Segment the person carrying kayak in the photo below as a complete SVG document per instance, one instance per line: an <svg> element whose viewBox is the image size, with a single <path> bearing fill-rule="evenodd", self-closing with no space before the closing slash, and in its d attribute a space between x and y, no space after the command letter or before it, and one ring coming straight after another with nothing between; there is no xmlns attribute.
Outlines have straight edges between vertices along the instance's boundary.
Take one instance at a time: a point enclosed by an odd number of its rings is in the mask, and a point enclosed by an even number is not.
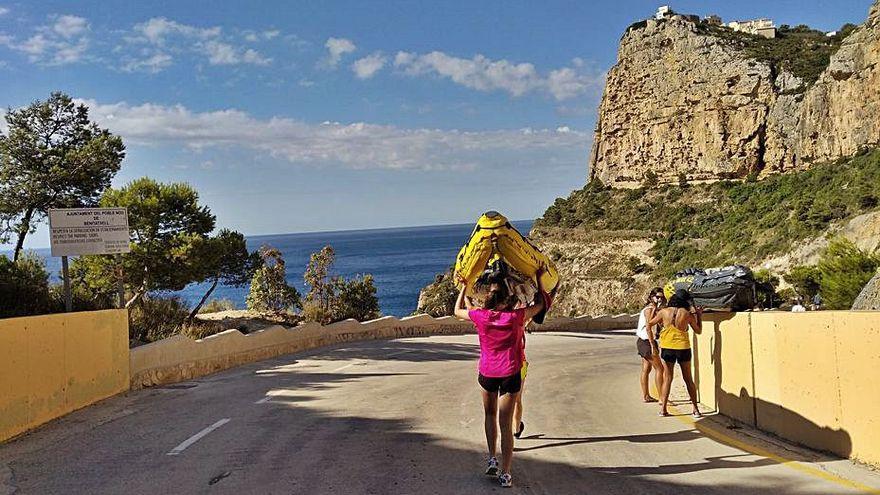
<svg viewBox="0 0 880 495"><path fill-rule="evenodd" d="M478 369L478 381L480 385L485 418L484 425L489 457L486 474L492 476L497 475L501 487L512 487L511 470L514 438L513 433L513 414L522 386L524 324L544 308L544 301L541 297L532 305L525 308L514 309L514 303L504 278L491 276L488 280L488 291L482 307L474 307L466 296L467 283L463 283L455 305L455 317L473 321L478 334L480 346L480 357ZM499 427L501 435L501 460L500 467L496 456ZM543 292L540 281L543 265L537 272L538 289Z"/></svg>

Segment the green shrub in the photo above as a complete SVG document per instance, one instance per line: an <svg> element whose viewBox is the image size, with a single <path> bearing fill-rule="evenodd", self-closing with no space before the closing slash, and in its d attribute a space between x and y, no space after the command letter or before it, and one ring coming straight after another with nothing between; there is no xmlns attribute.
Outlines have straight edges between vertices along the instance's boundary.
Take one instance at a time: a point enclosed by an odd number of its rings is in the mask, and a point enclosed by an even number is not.
<svg viewBox="0 0 880 495"><path fill-rule="evenodd" d="M0 255L0 317L11 317L35 315L51 312L55 309L49 289L48 277L43 260L33 252L24 252L18 260L14 262L4 255Z"/></svg>
<svg viewBox="0 0 880 495"><path fill-rule="evenodd" d="M880 257L861 250L850 241L843 238L835 238L830 244L822 256L818 265L818 269L821 274L820 287L820 292L825 305L829 309L850 309L854 301L864 286L874 275L880 263Z"/></svg>
<svg viewBox="0 0 880 495"><path fill-rule="evenodd" d="M212 313L235 310L236 306L234 302L229 299L224 298L222 299L212 299L200 308L199 314Z"/></svg>
<svg viewBox="0 0 880 495"><path fill-rule="evenodd" d="M347 280L338 277L333 279L334 288L336 293L332 307L332 321L339 321L351 318L360 321L365 321L378 318L380 314L378 299L376 295L377 290L374 284L372 275L367 274L362 276Z"/></svg>
<svg viewBox="0 0 880 495"><path fill-rule="evenodd" d="M796 293L807 300L811 300L819 292L820 288L821 273L816 265L798 265L791 268L783 277L788 284L792 285Z"/></svg>
<svg viewBox="0 0 880 495"><path fill-rule="evenodd" d="M129 319L130 339L141 342L151 342L169 337L178 333L189 313L188 305L178 296L164 297L152 295L147 295L129 309Z"/></svg>

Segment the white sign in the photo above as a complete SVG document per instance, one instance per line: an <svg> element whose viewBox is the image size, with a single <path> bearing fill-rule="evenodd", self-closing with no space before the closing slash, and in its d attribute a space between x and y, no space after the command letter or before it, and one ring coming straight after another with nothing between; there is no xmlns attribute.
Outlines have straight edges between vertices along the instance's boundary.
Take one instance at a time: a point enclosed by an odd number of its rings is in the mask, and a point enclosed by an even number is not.
<svg viewBox="0 0 880 495"><path fill-rule="evenodd" d="M51 253L53 257L104 254L118 254L130 252L127 208L75 208L73 209L49 209L49 216Z"/></svg>

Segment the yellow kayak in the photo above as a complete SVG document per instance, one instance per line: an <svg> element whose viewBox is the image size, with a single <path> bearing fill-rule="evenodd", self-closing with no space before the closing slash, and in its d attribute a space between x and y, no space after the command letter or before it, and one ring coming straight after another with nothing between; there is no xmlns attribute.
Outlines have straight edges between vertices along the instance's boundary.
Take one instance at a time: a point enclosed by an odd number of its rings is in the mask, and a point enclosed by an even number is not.
<svg viewBox="0 0 880 495"><path fill-rule="evenodd" d="M526 238L512 226L506 217L495 211L490 211L480 217L470 238L458 253L454 270L457 278L465 280L468 288L472 288L475 281L486 268L490 261L499 258L505 261L510 267L534 280L537 271L543 264L546 268L541 277L542 286L547 293L553 293L559 282L558 272L555 264Z"/></svg>

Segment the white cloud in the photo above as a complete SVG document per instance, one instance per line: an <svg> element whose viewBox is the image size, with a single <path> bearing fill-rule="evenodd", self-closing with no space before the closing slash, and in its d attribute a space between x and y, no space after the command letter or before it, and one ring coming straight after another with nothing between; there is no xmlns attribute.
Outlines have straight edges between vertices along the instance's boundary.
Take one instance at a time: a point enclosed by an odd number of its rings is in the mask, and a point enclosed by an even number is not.
<svg viewBox="0 0 880 495"><path fill-rule="evenodd" d="M213 65L235 65L240 64L267 65L271 63L271 59L263 56L258 52L252 49L243 50L235 47L227 43L211 40L202 45L204 52L208 55L209 63Z"/></svg>
<svg viewBox="0 0 880 495"><path fill-rule="evenodd" d="M4 7L0 7L0 16L2 16L7 14L11 11L8 8Z"/></svg>
<svg viewBox="0 0 880 495"><path fill-rule="evenodd" d="M518 152L541 151L548 153L564 150L582 150L586 154L589 141L589 134L565 128L558 130L539 130L529 129L470 132L454 130L424 129L408 129L360 122L347 124L331 122L316 125L282 117L257 119L244 112L232 109L209 112L194 112L182 106L167 106L147 104L133 106L126 103L102 104L92 101L84 101L90 108L90 115L102 125L120 135L129 143L144 145L180 145L195 149L234 147L249 149L275 156L296 164L334 164L357 169L375 168L428 170L470 168L483 157L506 151Z"/></svg>
<svg viewBox="0 0 880 495"><path fill-rule="evenodd" d="M70 38L84 33L89 27L87 20L81 17L70 15L62 15L57 18L53 26L54 31L65 38Z"/></svg>
<svg viewBox="0 0 880 495"><path fill-rule="evenodd" d="M121 69L125 71L145 71L154 73L159 72L171 64L174 56L190 53L198 54L206 57L209 65L233 65L246 64L263 66L271 64L272 59L253 49L234 45L224 39L220 26L202 27L184 24L162 17L155 17L134 26L132 35L125 38L130 45L143 47L136 56L123 56ZM259 40L261 36L278 36L273 33L245 31L244 40Z"/></svg>
<svg viewBox="0 0 880 495"><path fill-rule="evenodd" d="M356 45L350 40L343 38L337 38L331 37L326 41L325 46L328 51L328 55L323 61L323 66L330 68L335 68L339 63L344 55L356 51Z"/></svg>
<svg viewBox="0 0 880 495"><path fill-rule="evenodd" d="M372 54L362 58L354 62L351 67L356 76L360 79L367 79L371 78L383 68L387 61L387 58L380 52L375 52Z"/></svg>
<svg viewBox="0 0 880 495"><path fill-rule="evenodd" d="M273 29L271 30L266 30L259 32L248 30L244 31L244 39L249 42L253 43L255 42L272 40L280 35L282 31Z"/></svg>
<svg viewBox="0 0 880 495"><path fill-rule="evenodd" d="M144 59L130 61L126 63L121 67L123 71L130 72L136 72L143 71L156 74L172 64L173 59L169 54L158 52Z"/></svg>
<svg viewBox="0 0 880 495"><path fill-rule="evenodd" d="M63 15L64 16L50 17L53 23L36 27L33 34L21 40L7 35L0 37L0 43L12 49L25 54L30 62L41 65L63 65L80 62L86 57L90 42L88 35L89 25L86 19L77 16Z"/></svg>
<svg viewBox="0 0 880 495"><path fill-rule="evenodd" d="M460 85L481 91L504 91L516 97L535 91L544 91L558 100L568 99L583 93L601 83L601 76L566 67L552 71L546 76L542 76L532 63L513 63L506 60L492 60L479 54L470 59L455 57L439 51L418 55L408 52L398 52L393 63L403 74L414 77L432 74L449 79ZM574 59L573 64L578 69L582 69L584 65L582 59Z"/></svg>
<svg viewBox="0 0 880 495"><path fill-rule="evenodd" d="M195 26L182 24L172 20L162 17L156 17L134 26L134 31L139 37L132 39L138 41L144 41L159 46L163 46L167 38L173 35L177 35L190 38L207 39L218 37L221 33L221 27L200 28Z"/></svg>

